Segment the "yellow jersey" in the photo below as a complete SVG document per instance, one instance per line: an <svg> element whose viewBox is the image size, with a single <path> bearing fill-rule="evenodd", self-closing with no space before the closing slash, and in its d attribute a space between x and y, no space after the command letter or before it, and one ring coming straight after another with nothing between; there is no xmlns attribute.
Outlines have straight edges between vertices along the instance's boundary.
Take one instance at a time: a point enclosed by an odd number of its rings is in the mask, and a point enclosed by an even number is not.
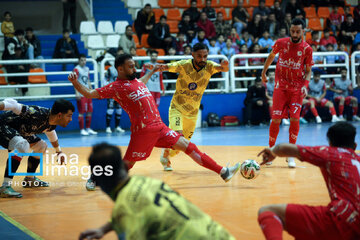
<svg viewBox="0 0 360 240"><path fill-rule="evenodd" d="M147 239L162 240L166 240L170 239L175 240L206 240L210 239L215 240L235 240L235 238L229 234L229 232L219 224L211 219L211 217L203 212L197 207L173 190L166 184L159 180L141 176L132 176L117 194L111 220L113 228L119 235L124 235L125 239L143 240Z"/></svg>
<svg viewBox="0 0 360 240"><path fill-rule="evenodd" d="M212 61L207 60L205 67L201 68L200 70L196 70L193 63L193 59L187 59L167 64L169 72L179 73L179 75L176 84L176 90L173 97L171 102L170 107L174 107L178 109L182 114L189 115L197 115L200 105L203 94L207 86L212 75L220 71L215 68L220 65Z"/></svg>

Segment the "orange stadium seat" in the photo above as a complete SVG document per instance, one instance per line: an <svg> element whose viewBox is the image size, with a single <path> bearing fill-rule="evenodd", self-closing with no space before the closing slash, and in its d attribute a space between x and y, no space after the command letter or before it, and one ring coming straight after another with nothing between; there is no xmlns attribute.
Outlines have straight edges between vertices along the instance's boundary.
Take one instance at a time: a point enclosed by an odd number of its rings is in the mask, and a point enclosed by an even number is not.
<svg viewBox="0 0 360 240"><path fill-rule="evenodd" d="M314 7L307 7L305 8L304 9L304 10L306 14L306 18L310 19L312 18L316 18L317 16L316 12Z"/></svg>
<svg viewBox="0 0 360 240"><path fill-rule="evenodd" d="M268 7L272 7L273 6L275 1L273 0L265 0L265 5Z"/></svg>
<svg viewBox="0 0 360 240"><path fill-rule="evenodd" d="M211 3L211 7L215 8L220 7L218 0L212 0Z"/></svg>
<svg viewBox="0 0 360 240"><path fill-rule="evenodd" d="M232 1L234 0L218 0L220 1L219 4L220 7L230 8L234 8L237 4L237 1L236 0Z"/></svg>
<svg viewBox="0 0 360 240"><path fill-rule="evenodd" d="M204 8L205 6L204 0L197 0L197 8Z"/></svg>
<svg viewBox="0 0 360 240"><path fill-rule="evenodd" d="M184 8L189 8L190 6L190 4L188 0L174 0L174 4L173 7Z"/></svg>
<svg viewBox="0 0 360 240"><path fill-rule="evenodd" d="M245 6L254 7L258 7L259 5L259 0L248 0L248 5ZM244 7L245 5L245 0L244 2Z"/></svg>
<svg viewBox="0 0 360 240"><path fill-rule="evenodd" d="M165 15L165 13L163 9L153 9L155 16L156 23L157 22L159 22L161 16L164 15Z"/></svg>
<svg viewBox="0 0 360 240"><path fill-rule="evenodd" d="M330 14L330 10L329 7L319 7L318 9L318 13L317 13L319 18L329 18Z"/></svg>
<svg viewBox="0 0 360 240"><path fill-rule="evenodd" d="M311 18L310 20L309 18L308 27L309 28L314 31L314 30L319 31L323 30L323 28L321 22L319 18Z"/></svg>
<svg viewBox="0 0 360 240"><path fill-rule="evenodd" d="M179 21L181 20L181 14L179 10L180 9L175 8L173 9L168 9L167 14L167 20L172 21L170 20Z"/></svg>
<svg viewBox="0 0 360 240"><path fill-rule="evenodd" d="M46 76L44 75L34 75L32 76L28 76L28 82L34 84L44 83L48 83L46 79ZM44 71L43 69L39 68L33 68L35 69L30 69L30 71L28 72L32 73L36 72L41 73L39 72L43 73Z"/></svg>
<svg viewBox="0 0 360 240"><path fill-rule="evenodd" d="M136 51L136 55L139 56L146 56L146 50L144 49L137 49Z"/></svg>
<svg viewBox="0 0 360 240"><path fill-rule="evenodd" d="M0 79L0 85L7 85L7 84L6 80L4 76L1 76ZM0 70L0 74L3 74L5 72L2 70Z"/></svg>
<svg viewBox="0 0 360 240"><path fill-rule="evenodd" d="M149 34L142 34L141 37L141 46L146 48L150 48L150 47L147 41Z"/></svg>
<svg viewBox="0 0 360 240"><path fill-rule="evenodd" d="M250 16L250 19L248 20L251 20L253 16L253 14L254 8L252 7L248 8L247 9L247 10Z"/></svg>
<svg viewBox="0 0 360 240"><path fill-rule="evenodd" d="M170 33L178 33L179 29L178 28L178 21L168 21L167 24L169 25L170 29Z"/></svg>
<svg viewBox="0 0 360 240"><path fill-rule="evenodd" d="M305 41L309 40L310 38L311 40L311 33L309 30L307 33L306 31L305 37Z"/></svg>
<svg viewBox="0 0 360 240"><path fill-rule="evenodd" d="M225 21L229 20L229 16L227 14L225 9L223 8L217 8L215 9L216 13L221 12L223 13L224 20L227 20Z"/></svg>
<svg viewBox="0 0 360 240"><path fill-rule="evenodd" d="M338 8L338 13L342 15L344 14L344 9L341 7Z"/></svg>
<svg viewBox="0 0 360 240"><path fill-rule="evenodd" d="M158 53L159 56L164 56L165 54L165 53L164 49L155 49Z"/></svg>
<svg viewBox="0 0 360 240"><path fill-rule="evenodd" d="M132 34L134 35L132 36L136 45L136 48L140 48L140 43L137 35L136 34Z"/></svg>
<svg viewBox="0 0 360 240"><path fill-rule="evenodd" d="M158 0L158 5L163 8L169 8L173 7L171 1L172 0Z"/></svg>

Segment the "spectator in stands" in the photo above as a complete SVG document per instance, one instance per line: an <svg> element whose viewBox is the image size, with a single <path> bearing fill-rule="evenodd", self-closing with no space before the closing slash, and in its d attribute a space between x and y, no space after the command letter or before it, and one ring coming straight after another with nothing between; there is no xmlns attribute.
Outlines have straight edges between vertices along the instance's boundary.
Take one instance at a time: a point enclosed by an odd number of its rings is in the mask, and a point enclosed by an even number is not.
<svg viewBox="0 0 360 240"><path fill-rule="evenodd" d="M346 20L348 14L352 15L350 6L346 6L345 8L344 6L344 14L342 16L342 21L341 22L347 21Z"/></svg>
<svg viewBox="0 0 360 240"><path fill-rule="evenodd" d="M130 54L132 57L136 57L137 56L136 49L135 47L131 47L130 50ZM135 61L135 66L137 69L141 69L141 65L143 64L140 64L140 61ZM137 74L137 78L139 76L138 72Z"/></svg>
<svg viewBox="0 0 360 240"><path fill-rule="evenodd" d="M76 0L62 0L63 4L63 30L68 29L68 20L70 16L70 22L72 33L77 33L76 24Z"/></svg>
<svg viewBox="0 0 360 240"><path fill-rule="evenodd" d="M155 23L155 15L150 4L146 4L143 9L142 9L138 12L137 17L134 24L135 30L140 41L141 39L142 34L148 34L153 30Z"/></svg>
<svg viewBox="0 0 360 240"><path fill-rule="evenodd" d="M346 18L346 21L341 24L340 33L340 42L345 44L346 46L347 44L347 48L350 49L350 47L353 43L354 40L357 33L357 28L354 22L353 23L353 18L351 14L348 14Z"/></svg>
<svg viewBox="0 0 360 240"><path fill-rule="evenodd" d="M338 51L340 52L344 52L348 55L348 52L346 50L346 45L344 43L340 43L339 46ZM337 61L337 62L341 63L345 63L345 59L349 57L347 55L346 57L344 56L340 56L342 55L338 56Z"/></svg>
<svg viewBox="0 0 360 240"><path fill-rule="evenodd" d="M265 23L264 29L266 29L269 33L270 37L273 39L277 36L280 28L280 22L278 22L276 18L275 13L274 11L271 11L267 20Z"/></svg>
<svg viewBox="0 0 360 240"><path fill-rule="evenodd" d="M53 58L78 58L79 54L79 53L76 41L74 39L70 38L70 34L69 30L65 29L63 32L63 38L61 38L57 40L53 56Z"/></svg>
<svg viewBox="0 0 360 240"><path fill-rule="evenodd" d="M254 14L253 20L249 23L248 28L249 33L253 36L254 40L254 42L257 42L260 37L262 36L264 29L264 25L266 24L262 21L261 16L260 14L256 14L255 16Z"/></svg>
<svg viewBox="0 0 360 240"><path fill-rule="evenodd" d="M220 48L221 49L225 47L226 47L225 39L224 35L220 34L217 38L216 46Z"/></svg>
<svg viewBox="0 0 360 240"><path fill-rule="evenodd" d="M200 15L200 18L198 22L197 21L197 25L199 29L203 29L205 32L205 37L209 39L215 37L216 35L216 33L214 25L207 17L206 13L204 12L203 11Z"/></svg>
<svg viewBox="0 0 360 240"><path fill-rule="evenodd" d="M353 52L358 51L360 51L360 43L356 43L358 44L354 45ZM356 63L360 63L360 56L358 53L355 57L355 61Z"/></svg>
<svg viewBox="0 0 360 240"><path fill-rule="evenodd" d="M39 39L35 36L32 28L31 27L27 27L29 28L26 28L26 37L25 37L29 44L29 48L31 48L33 49L29 51L29 59L44 59L42 55L41 57L41 44ZM45 63L42 63L38 65L45 71Z"/></svg>
<svg viewBox="0 0 360 240"><path fill-rule="evenodd" d="M286 35L289 36L290 36L290 29L292 18L291 13L285 13L284 23L283 21L282 26L283 27L287 28L286 29Z"/></svg>
<svg viewBox="0 0 360 240"><path fill-rule="evenodd" d="M275 42L270 38L270 35L268 31L266 29L263 34L263 37L259 39L258 43L260 46L260 51L266 53L271 51L272 47Z"/></svg>
<svg viewBox="0 0 360 240"><path fill-rule="evenodd" d="M216 21L214 23L215 29L217 36L222 35L226 38L230 35L231 28L231 24L227 21L224 20L223 14L222 12L218 12Z"/></svg>
<svg viewBox="0 0 360 240"><path fill-rule="evenodd" d="M323 63L323 56L317 56L313 54L313 59L314 64L319 64ZM316 67L312 67L313 72L319 72L323 74L327 73L321 68ZM319 52L318 51L318 49L316 45L314 44L311 45L311 46L313 50L313 53Z"/></svg>
<svg viewBox="0 0 360 240"><path fill-rule="evenodd" d="M266 88L266 92L265 92L267 100L267 103L269 107L269 111L270 119L272 114L273 98L273 94L275 87L275 74L274 70L269 70L268 73L268 81L265 86Z"/></svg>
<svg viewBox="0 0 360 240"><path fill-rule="evenodd" d="M264 64L264 58L256 57L254 57L249 59L249 65L252 66L260 66ZM252 53L260 54L260 47L257 43L253 45ZM260 74L261 70L262 69L258 69L254 70L251 70L252 73L256 75L256 76Z"/></svg>
<svg viewBox="0 0 360 240"><path fill-rule="evenodd" d="M197 7L197 0L191 0L191 4L190 8L186 9L183 13L183 17L186 13L187 14L190 16L190 21L193 25L194 24L199 21L200 16L200 12Z"/></svg>
<svg viewBox="0 0 360 240"><path fill-rule="evenodd" d="M186 47L189 43L186 39L184 33L179 32L177 35L176 44L176 55L183 55L184 53L185 45Z"/></svg>
<svg viewBox="0 0 360 240"><path fill-rule="evenodd" d="M5 47L10 39L14 37L15 30L13 22L11 21L12 17L11 13L8 11L7 10L4 14L4 20L1 25L1 32L3 33L4 37L4 47Z"/></svg>
<svg viewBox="0 0 360 240"><path fill-rule="evenodd" d="M216 13L215 9L211 7L211 4L212 0L206 0L205 2L205 6L202 11L206 13L208 19L212 22L214 22L216 19Z"/></svg>
<svg viewBox="0 0 360 240"><path fill-rule="evenodd" d="M245 106L246 110L246 118L245 123L246 125L250 125L254 122L255 124L259 122L265 124L269 121L269 116L267 100L266 95L266 90L262 82L260 77L256 77L255 84L250 86L248 89L246 97L244 101ZM254 110L257 110L257 113L260 114L260 118L255 122L252 115L254 114L252 114Z"/></svg>
<svg viewBox="0 0 360 240"><path fill-rule="evenodd" d="M248 30L243 30L242 37L240 40L240 45L246 44L248 49L252 47L253 43L253 42L250 35L249 34Z"/></svg>
<svg viewBox="0 0 360 240"><path fill-rule="evenodd" d="M135 42L133 38L133 33L131 24L130 26L129 24L126 28L125 34L121 36L120 40L119 41L119 46L120 48L121 46L125 53L129 54L130 53L130 49L131 47L135 47L136 49L136 45Z"/></svg>
<svg viewBox="0 0 360 240"><path fill-rule="evenodd" d="M21 29L17 29L14 34L14 37L9 39L7 44L5 47L2 57L3 60L10 60L15 58L15 48L17 48L21 49L21 59L29 59L29 55L33 54L33 52L31 53L29 52L34 50L28 47L30 46L24 36L25 32Z"/></svg>
<svg viewBox="0 0 360 240"><path fill-rule="evenodd" d="M25 73L29 72L29 64L12 64L10 65L5 65L5 66L7 73ZM8 82L11 84L27 84L28 82L28 76L15 76L13 77L8 77ZM25 59L22 48L18 46L14 46L14 54L11 59L12 60L20 60ZM25 95L28 90L28 88L18 88L14 91L16 91L16 94L20 89L21 91L23 96ZM16 37L16 33L15 31L15 35Z"/></svg>
<svg viewBox="0 0 360 240"><path fill-rule="evenodd" d="M290 13L292 18L294 18L300 15L301 15L304 20L306 16L305 12L297 2L296 0L290 0L286 6L285 14L286 13Z"/></svg>
<svg viewBox="0 0 360 240"><path fill-rule="evenodd" d="M311 47L311 45L315 45L318 51L320 48L320 38L319 31L312 31L311 34L311 39L309 39L306 41Z"/></svg>
<svg viewBox="0 0 360 240"><path fill-rule="evenodd" d="M326 62L328 64L335 64L337 62L338 58L336 55L327 55L329 56L325 56ZM327 69L327 73L329 74L333 74L337 72L337 68L335 67L328 67ZM334 47L330 42L328 45L327 43L326 50L328 52L332 52L334 51Z"/></svg>
<svg viewBox="0 0 360 240"><path fill-rule="evenodd" d="M229 35L228 39L231 39L232 43L232 47L235 49L236 53L240 50L238 48L238 44L240 44L240 38L238 34L237 33L236 28L232 28L231 31L230 35Z"/></svg>
<svg viewBox="0 0 360 240"><path fill-rule="evenodd" d="M236 29L238 34L241 35L243 29L246 29L248 25L248 20L250 17L249 13L247 12L246 8L243 7L243 0L238 0L238 6L233 9L232 12L232 23L233 25Z"/></svg>
<svg viewBox="0 0 360 240"><path fill-rule="evenodd" d="M197 34L197 37L194 38L191 43L191 46L193 46L197 43L199 43L199 42L204 44L208 46L209 48L209 43L208 39L205 38L205 31L202 29L200 29Z"/></svg>
<svg viewBox="0 0 360 240"><path fill-rule="evenodd" d="M148 44L153 48L163 48L167 52L169 48L173 46L173 40L170 34L169 26L167 23L167 17L163 14L160 18L160 22L156 24L150 33L148 39Z"/></svg>
<svg viewBox="0 0 360 240"><path fill-rule="evenodd" d="M187 41L191 42L195 36L196 32L196 28L194 23L191 22L191 19L189 14L187 13L182 15L182 20L179 22L178 27L180 33L184 33L186 35Z"/></svg>
<svg viewBox="0 0 360 240"><path fill-rule="evenodd" d="M339 31L341 26L342 20L342 15L338 13L338 7L333 7L332 11L328 19L327 20L327 26L330 27L333 32L333 33L336 37L337 31Z"/></svg>
<svg viewBox="0 0 360 240"><path fill-rule="evenodd" d="M184 51L184 55L187 55L185 56L190 55L192 54L192 49L190 45L186 45L188 46L185 46Z"/></svg>
<svg viewBox="0 0 360 240"><path fill-rule="evenodd" d="M353 91L352 83L350 79L347 78L347 69L342 67L341 72L341 78L335 78L332 84L329 89L330 90L334 92L334 101L338 103L339 105L339 119L343 121L345 120L343 116L344 109L344 105L351 105L353 110L353 120L358 121L360 121L360 117L357 116L358 106L358 100L356 97L352 96L351 95Z"/></svg>
<svg viewBox="0 0 360 240"><path fill-rule="evenodd" d="M353 12L354 20L358 27L360 24L360 1L358 1L358 5L353 9Z"/></svg>
<svg viewBox="0 0 360 240"><path fill-rule="evenodd" d="M287 32L287 31L286 27L282 26L282 28L281 26L278 34L276 38L279 39L280 38L284 38L288 37Z"/></svg>
<svg viewBox="0 0 360 240"><path fill-rule="evenodd" d="M233 48L233 43L229 37L226 41L226 47L222 49L221 50L221 54L225 55L229 60L234 54L235 56L236 52L236 51L234 47Z"/></svg>
<svg viewBox="0 0 360 240"><path fill-rule="evenodd" d="M217 42L216 38L212 38L211 40L210 38L209 54L210 55L216 55L221 54L221 50L217 45L216 47L216 42ZM219 59L209 59L209 60L219 63Z"/></svg>
<svg viewBox="0 0 360 240"><path fill-rule="evenodd" d="M274 2L274 6L271 7L271 11L274 12L276 19L279 23L282 23L284 19L284 14L282 10L280 5L280 1L279 0L275 0Z"/></svg>
<svg viewBox="0 0 360 240"><path fill-rule="evenodd" d="M335 38L335 37L330 35L330 30L327 28L323 30L324 37L320 39L320 45L321 51L326 51L326 47L329 43L333 45L335 51L336 51L338 47L337 42Z"/></svg>
<svg viewBox="0 0 360 240"><path fill-rule="evenodd" d="M270 10L265 5L265 0L259 0L259 6L255 8L253 12L253 16L257 15L255 14L260 14L262 18L263 17L264 17L263 20L266 20L268 15L270 14Z"/></svg>

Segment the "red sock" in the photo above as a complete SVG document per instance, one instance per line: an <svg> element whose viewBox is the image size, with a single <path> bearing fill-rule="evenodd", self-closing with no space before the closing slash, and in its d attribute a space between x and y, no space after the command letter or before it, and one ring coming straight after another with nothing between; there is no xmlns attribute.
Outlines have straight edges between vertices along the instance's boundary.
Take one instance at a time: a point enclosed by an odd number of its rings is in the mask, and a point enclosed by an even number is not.
<svg viewBox="0 0 360 240"><path fill-rule="evenodd" d="M280 123L276 123L273 121L272 120L270 125L269 132L269 147L271 147L275 145L278 134L279 133Z"/></svg>
<svg viewBox="0 0 360 240"><path fill-rule="evenodd" d="M289 143L295 144L296 142L299 131L299 126L300 128L299 121L290 121L289 136Z"/></svg>
<svg viewBox="0 0 360 240"><path fill-rule="evenodd" d="M258 221L261 228L265 236L266 240L283 240L282 236L283 226L281 221L279 217L274 213L269 211L265 211L258 216Z"/></svg>
<svg viewBox="0 0 360 240"><path fill-rule="evenodd" d="M84 129L84 117L82 116L78 116L78 118L80 129Z"/></svg>
<svg viewBox="0 0 360 240"><path fill-rule="evenodd" d="M310 109L312 110L311 111L315 117L319 116L317 111L315 107L314 107Z"/></svg>
<svg viewBox="0 0 360 240"><path fill-rule="evenodd" d="M354 106L352 107L353 109L353 116L356 116L358 111L358 106Z"/></svg>
<svg viewBox="0 0 360 240"><path fill-rule="evenodd" d="M336 115L335 107L332 107L330 108L329 109L332 116Z"/></svg>
<svg viewBox="0 0 360 240"><path fill-rule="evenodd" d="M196 145L190 142L185 152L185 153L189 156L196 162L200 165L213 171L219 174L220 174L221 171L223 167L219 165L210 157L204 153L203 153L198 149Z"/></svg>
<svg viewBox="0 0 360 240"><path fill-rule="evenodd" d="M339 105L339 115L343 115L344 107L344 105Z"/></svg>
<svg viewBox="0 0 360 240"><path fill-rule="evenodd" d="M86 128L90 128L91 125L92 115L88 115L87 113L85 121L86 123Z"/></svg>
<svg viewBox="0 0 360 240"><path fill-rule="evenodd" d="M271 118L272 118L273 107L271 106L269 106L270 119Z"/></svg>

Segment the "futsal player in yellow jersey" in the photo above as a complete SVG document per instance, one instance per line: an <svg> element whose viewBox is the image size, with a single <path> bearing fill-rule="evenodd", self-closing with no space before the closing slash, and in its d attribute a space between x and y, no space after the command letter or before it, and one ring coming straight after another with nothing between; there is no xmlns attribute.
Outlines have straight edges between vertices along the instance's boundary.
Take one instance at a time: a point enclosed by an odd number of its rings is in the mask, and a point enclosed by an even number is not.
<svg viewBox="0 0 360 240"><path fill-rule="evenodd" d="M95 181L102 189L106 193L110 196L115 203L112 213L111 220L100 228L87 230L81 233L79 239L100 239L107 233L113 230L123 239L132 240L143 240L147 239L166 240L170 239L175 240L201 240L205 239L218 240L236 240L224 227L212 220L210 216L206 214L172 189L162 181L143 176L128 176L127 169L122 160L119 148L105 143L101 143L93 147L92 153L89 158L89 163L93 172L96 167Z"/></svg>
<svg viewBox="0 0 360 240"><path fill-rule="evenodd" d="M202 97L212 75L219 72L226 72L229 70L228 61L222 61L220 65L207 59L209 50L206 44L198 43L194 45L192 52L193 59L183 60L167 64L160 64L160 71L167 71L177 73L179 74L176 84L176 90L171 102L169 110L169 128L183 134L186 139L190 140L195 130L199 109ZM169 158L174 156L179 152L175 150L165 149L162 154L160 161L166 171L172 171L171 163Z"/></svg>

